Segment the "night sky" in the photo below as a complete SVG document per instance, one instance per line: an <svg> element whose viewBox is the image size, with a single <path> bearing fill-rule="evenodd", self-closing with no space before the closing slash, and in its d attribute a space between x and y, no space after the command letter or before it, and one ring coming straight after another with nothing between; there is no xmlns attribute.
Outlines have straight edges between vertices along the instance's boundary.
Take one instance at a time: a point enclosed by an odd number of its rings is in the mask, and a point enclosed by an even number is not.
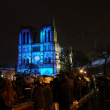
<svg viewBox="0 0 110 110"><path fill-rule="evenodd" d="M63 47L67 47L71 46L75 50L80 50L84 52L85 48L85 40L84 36L78 37L78 34L80 34L90 29L107 21L107 24L91 32L87 35L87 45L88 51L89 53L94 46L96 38L97 42L96 47L100 44L106 45L110 40L110 1L108 0L1 0L0 3L0 64L8 64L12 65L13 64L17 64L18 47L19 37L19 29L21 25L26 26L32 26L36 28L38 41L39 43L41 25L45 25L50 24L53 19L54 18L57 31L57 36L59 45Z"/></svg>

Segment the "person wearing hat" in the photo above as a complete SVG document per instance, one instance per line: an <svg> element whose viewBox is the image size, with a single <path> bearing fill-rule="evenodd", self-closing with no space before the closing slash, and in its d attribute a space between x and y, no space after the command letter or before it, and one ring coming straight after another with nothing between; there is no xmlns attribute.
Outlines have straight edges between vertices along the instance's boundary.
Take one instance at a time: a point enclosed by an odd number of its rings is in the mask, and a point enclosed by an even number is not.
<svg viewBox="0 0 110 110"><path fill-rule="evenodd" d="M50 85L51 78L49 77L45 77L44 81L43 79L44 87L44 91L45 105L44 110L50 110L50 107L52 107L53 98L52 95L52 89Z"/></svg>
<svg viewBox="0 0 110 110"><path fill-rule="evenodd" d="M33 92L32 97L32 101L34 106L34 110L44 110L45 104L45 102L43 90L42 77L40 74L37 81L37 84L34 89Z"/></svg>

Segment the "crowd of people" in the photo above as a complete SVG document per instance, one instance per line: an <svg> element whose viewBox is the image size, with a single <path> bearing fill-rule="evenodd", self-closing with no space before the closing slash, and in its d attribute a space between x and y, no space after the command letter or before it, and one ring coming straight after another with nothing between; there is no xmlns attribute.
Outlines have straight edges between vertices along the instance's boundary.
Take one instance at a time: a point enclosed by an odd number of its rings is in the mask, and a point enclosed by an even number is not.
<svg viewBox="0 0 110 110"><path fill-rule="evenodd" d="M14 104L17 104L19 100L19 97L25 96L24 98L25 100L28 96L28 99L32 101L34 108L34 110L70 110L70 106L73 102L77 100L78 101L91 91L91 90L95 88L95 82L93 78L91 76L88 81L83 76L81 77L76 76L71 78L67 77L67 76L66 72L61 75L61 76L52 77L46 76L48 77L44 77L40 75L38 77L34 78L34 83L31 85L26 85L22 78L18 79L17 78L13 78L13 82L11 79L7 78L3 79L1 85L1 93L0 100L1 106L0 104L1 110L12 110ZM25 88L31 88L30 91L31 92L26 93Z"/></svg>

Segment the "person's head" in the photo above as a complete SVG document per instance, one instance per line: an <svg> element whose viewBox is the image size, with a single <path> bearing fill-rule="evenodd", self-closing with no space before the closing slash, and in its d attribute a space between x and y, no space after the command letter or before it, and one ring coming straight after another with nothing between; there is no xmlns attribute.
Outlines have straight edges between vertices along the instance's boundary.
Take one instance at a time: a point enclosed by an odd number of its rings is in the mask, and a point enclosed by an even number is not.
<svg viewBox="0 0 110 110"><path fill-rule="evenodd" d="M66 73L63 73L62 75L62 79L67 79L67 77Z"/></svg>
<svg viewBox="0 0 110 110"><path fill-rule="evenodd" d="M16 81L16 77L13 77L13 81Z"/></svg>
<svg viewBox="0 0 110 110"><path fill-rule="evenodd" d="M37 80L39 84L42 84L43 79L41 75L39 75Z"/></svg>

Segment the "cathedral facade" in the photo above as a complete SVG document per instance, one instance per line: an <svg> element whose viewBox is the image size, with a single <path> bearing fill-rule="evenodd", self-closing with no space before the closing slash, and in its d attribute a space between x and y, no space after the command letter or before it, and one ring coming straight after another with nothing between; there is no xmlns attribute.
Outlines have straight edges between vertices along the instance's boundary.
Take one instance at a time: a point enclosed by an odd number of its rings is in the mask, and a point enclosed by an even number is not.
<svg viewBox="0 0 110 110"><path fill-rule="evenodd" d="M25 73L27 74L34 73L38 75L53 75L59 73L60 69L60 64L58 48L59 48L59 43L57 41L57 32L53 21L52 25L43 26L40 31L40 43L36 43L36 32L35 28L31 27L32 26L24 27L22 26L20 29L19 34L19 38L18 53L18 57L17 72Z"/></svg>

